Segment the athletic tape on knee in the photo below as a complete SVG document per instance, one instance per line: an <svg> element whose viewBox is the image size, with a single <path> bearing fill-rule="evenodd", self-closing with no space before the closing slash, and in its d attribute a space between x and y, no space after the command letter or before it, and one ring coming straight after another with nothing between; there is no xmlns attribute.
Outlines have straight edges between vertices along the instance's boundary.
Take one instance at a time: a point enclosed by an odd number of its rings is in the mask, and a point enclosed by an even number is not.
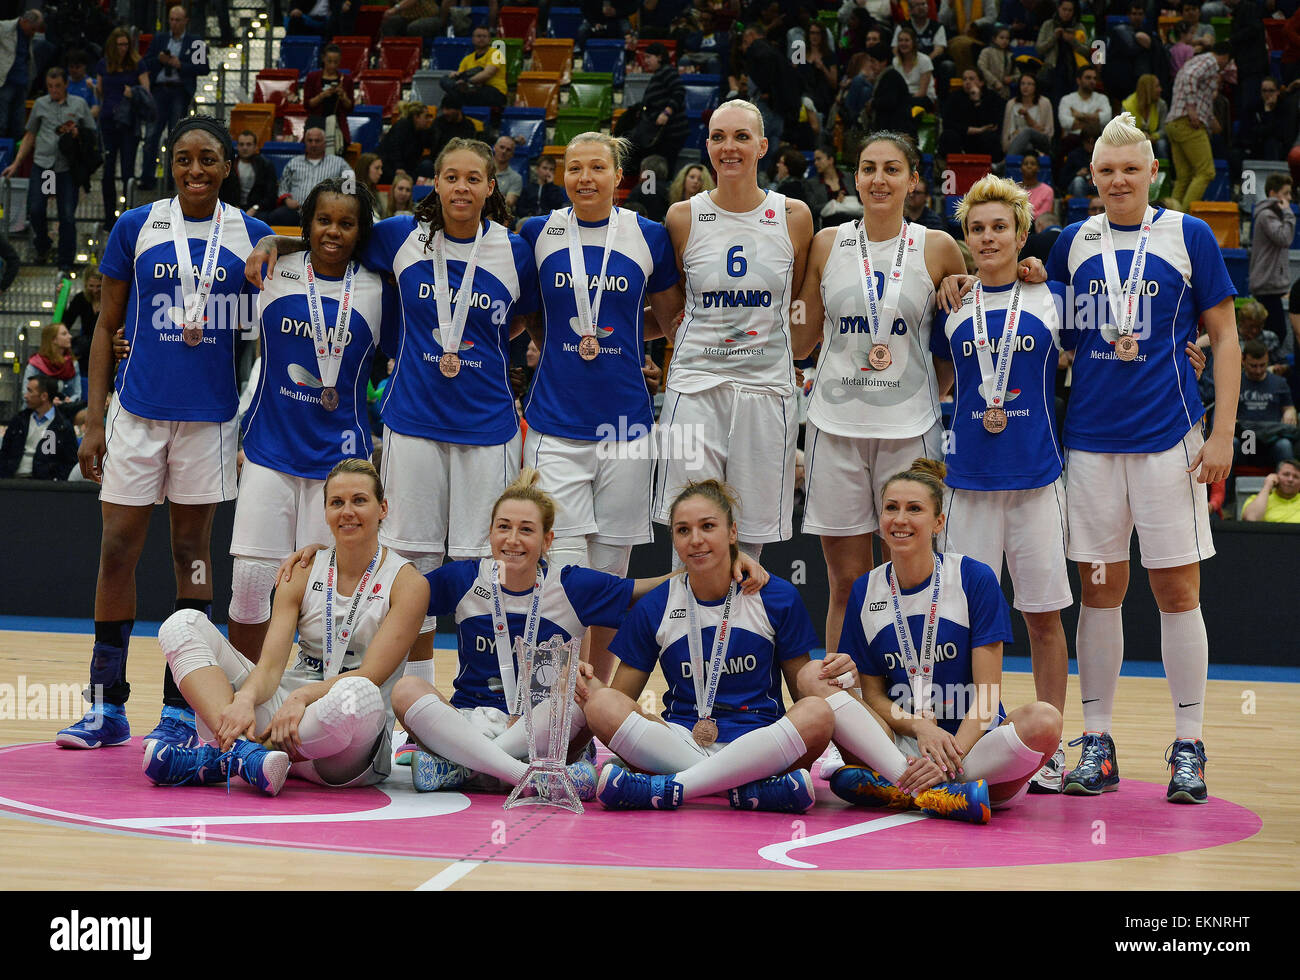
<svg viewBox="0 0 1300 980"><path fill-rule="evenodd" d="M595 567L590 565L589 549L588 542L586 537L575 536L571 537L556 538L547 552L546 557L550 566L554 568L560 568L570 565L578 565L584 567Z"/></svg>
<svg viewBox="0 0 1300 980"><path fill-rule="evenodd" d="M588 546L591 568L620 578L626 577L630 561L631 546L612 545L593 541Z"/></svg>
<svg viewBox="0 0 1300 980"><path fill-rule="evenodd" d="M442 552L427 553L408 550L393 549L400 556L410 561L421 575L425 575L441 566L445 557ZM436 632L436 616L426 616L420 630L421 635Z"/></svg>
<svg viewBox="0 0 1300 980"><path fill-rule="evenodd" d="M990 786L1013 781L1034 773L1041 765L1042 753L1030 748L1023 743L1015 730L1014 723L1008 721L982 736L962 761L963 773L961 777L965 782L984 778Z"/></svg>
<svg viewBox="0 0 1300 980"><path fill-rule="evenodd" d="M232 577L232 593L228 616L232 622L251 625L265 623L271 618L271 592L275 587L279 563L270 559L235 556L233 564Z"/></svg>
<svg viewBox="0 0 1300 980"><path fill-rule="evenodd" d="M198 669L218 664L214 639L218 644L221 638L201 611L190 609L176 611L160 626L158 634L159 644L178 684L189 674ZM200 627L201 622L209 627L211 635Z"/></svg>

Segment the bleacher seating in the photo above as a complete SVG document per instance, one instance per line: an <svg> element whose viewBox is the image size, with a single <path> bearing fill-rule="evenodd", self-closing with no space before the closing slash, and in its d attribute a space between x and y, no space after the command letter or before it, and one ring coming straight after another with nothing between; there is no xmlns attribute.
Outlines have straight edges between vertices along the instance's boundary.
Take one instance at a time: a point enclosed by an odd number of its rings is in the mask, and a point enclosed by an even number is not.
<svg viewBox="0 0 1300 980"><path fill-rule="evenodd" d="M321 43L319 38L312 36L289 36L280 41L279 67L297 69L301 78L319 66L319 51Z"/></svg>
<svg viewBox="0 0 1300 980"><path fill-rule="evenodd" d="M490 123L492 110L487 106L464 106L462 110L463 114L474 123L479 138L484 138L484 132Z"/></svg>
<svg viewBox="0 0 1300 980"><path fill-rule="evenodd" d="M1205 221L1209 224L1221 249L1234 249L1240 247L1240 222L1238 205L1234 202L1226 202L1202 200L1191 204L1188 213Z"/></svg>
<svg viewBox="0 0 1300 980"><path fill-rule="evenodd" d="M536 37L537 29L538 10L533 7L505 6L500 8L498 15L500 37L521 39L525 51L530 51Z"/></svg>
<svg viewBox="0 0 1300 980"><path fill-rule="evenodd" d="M474 50L471 38L461 38L435 37L433 41L433 52L432 67L441 69L458 70L461 61Z"/></svg>
<svg viewBox="0 0 1300 980"><path fill-rule="evenodd" d="M382 107L384 121L391 120L395 115L397 105L401 97L403 79L401 71L380 69L368 69L359 75L357 89L357 103Z"/></svg>
<svg viewBox="0 0 1300 980"><path fill-rule="evenodd" d="M422 38L388 37L380 41L379 68L400 71L403 85L411 85L414 73L420 69L422 61Z"/></svg>
<svg viewBox="0 0 1300 980"><path fill-rule="evenodd" d="M622 87L625 70L625 42L621 39L588 39L583 54L583 70L587 72L610 73L613 77L613 84L617 87Z"/></svg>
<svg viewBox="0 0 1300 980"><path fill-rule="evenodd" d="M452 72L441 69L427 69L415 72L412 82L412 98L431 107L440 107L444 91L440 83L441 79L449 76Z"/></svg>
<svg viewBox="0 0 1300 980"><path fill-rule="evenodd" d="M277 178L281 176L286 165L289 160L305 153L305 146L302 142L268 141L262 145L260 152L266 158L275 166Z"/></svg>
<svg viewBox="0 0 1300 980"><path fill-rule="evenodd" d="M336 36L331 41L341 49L341 68L349 71L356 77L370 66L371 48L370 39L356 36Z"/></svg>
<svg viewBox="0 0 1300 980"><path fill-rule="evenodd" d="M352 139L361 144L362 152L374 152L382 135L382 127L384 116L383 106L373 105L356 105L348 114L348 125Z"/></svg>
<svg viewBox="0 0 1300 980"><path fill-rule="evenodd" d="M686 112L706 112L716 108L720 104L721 96L720 90L721 76L709 74L690 74L681 76L685 86L686 94Z"/></svg>
<svg viewBox="0 0 1300 980"><path fill-rule="evenodd" d="M272 104L278 108L285 103L298 101L299 72L294 68L274 69L261 69L255 78L254 102Z"/></svg>
<svg viewBox="0 0 1300 980"><path fill-rule="evenodd" d="M379 38L384 13L390 8L383 5L363 5L358 12L354 28L359 36L366 36L373 41Z"/></svg>
<svg viewBox="0 0 1300 980"><path fill-rule="evenodd" d="M954 190L955 194L959 196L968 192L973 184L991 171L992 163L992 157L986 154L949 154L946 159L948 168L954 173L956 184Z"/></svg>
<svg viewBox="0 0 1300 980"><path fill-rule="evenodd" d="M425 184L417 184L412 187L412 199L413 203L418 203L434 191L434 185L430 183Z"/></svg>
<svg viewBox="0 0 1300 980"><path fill-rule="evenodd" d="M560 73L563 84L568 84L572 74L574 51L574 41L569 38L539 38L534 43L531 55L531 71L552 72Z"/></svg>
<svg viewBox="0 0 1300 980"><path fill-rule="evenodd" d="M583 22L583 13L581 7L551 7L548 15L547 36L553 38L576 38Z"/></svg>
<svg viewBox="0 0 1300 980"><path fill-rule="evenodd" d="M504 46L504 54L506 65L506 73L507 89L512 89L516 84L519 73L523 70L525 42L519 38L500 38L492 43Z"/></svg>
<svg viewBox="0 0 1300 980"><path fill-rule="evenodd" d="M546 131L545 108L508 107L503 112L499 131L501 135L508 135L515 139L518 146L515 154L526 156L530 161L540 155L546 143Z"/></svg>
<svg viewBox="0 0 1300 980"><path fill-rule="evenodd" d="M554 138L557 143L567 144L576 136L584 132L600 130L605 119L597 109L589 109L565 107L560 109L555 123Z"/></svg>
<svg viewBox="0 0 1300 980"><path fill-rule="evenodd" d="M1224 262L1233 283L1237 290L1239 296L1250 296L1249 281L1249 251L1243 248L1223 248L1222 253Z"/></svg>
<svg viewBox="0 0 1300 980"><path fill-rule="evenodd" d="M612 111L614 82L611 74L596 72L574 72L570 86L568 108L595 110L598 114L597 118L602 123L609 120Z"/></svg>
<svg viewBox="0 0 1300 980"><path fill-rule="evenodd" d="M242 103L234 106L230 112L229 127L232 137L245 130L249 130L255 134L259 147L273 136L275 123L275 107L269 104L251 103Z"/></svg>
<svg viewBox="0 0 1300 980"><path fill-rule="evenodd" d="M521 72L516 91L517 104L546 110L546 119L553 122L558 111L561 75L557 72Z"/></svg>
<svg viewBox="0 0 1300 980"><path fill-rule="evenodd" d="M278 109L275 134L277 138L285 138L291 141L302 141L304 134L309 111L300 103L285 103Z"/></svg>

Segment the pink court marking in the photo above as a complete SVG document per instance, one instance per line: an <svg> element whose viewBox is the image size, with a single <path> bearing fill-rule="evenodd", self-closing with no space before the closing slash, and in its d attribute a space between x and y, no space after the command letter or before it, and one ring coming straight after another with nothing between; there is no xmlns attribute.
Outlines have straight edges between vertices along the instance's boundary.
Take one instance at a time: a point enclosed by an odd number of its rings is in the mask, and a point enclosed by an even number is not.
<svg viewBox="0 0 1300 980"><path fill-rule="evenodd" d="M205 840L329 851L457 860L694 869L770 870L787 867L833 870L904 870L997 867L1099 861L1200 850L1252 837L1262 827L1262 818L1247 808L1215 797L1202 807L1166 804L1163 785L1124 780L1120 791L1093 798L1030 796L983 827L850 806L835 798L823 781L816 784L818 803L807 815L733 813L720 797L691 803L677 813L607 812L594 802L581 817L545 806L502 810L503 795L414 792L403 766L380 787L333 791L291 778L278 798L266 798L236 778L228 795L224 787L154 787L141 775L141 745L136 738L129 746L93 751L64 750L46 742L0 748L0 810L58 823L151 836L193 838L200 826ZM1105 843L1098 843L1097 820L1104 821Z"/></svg>

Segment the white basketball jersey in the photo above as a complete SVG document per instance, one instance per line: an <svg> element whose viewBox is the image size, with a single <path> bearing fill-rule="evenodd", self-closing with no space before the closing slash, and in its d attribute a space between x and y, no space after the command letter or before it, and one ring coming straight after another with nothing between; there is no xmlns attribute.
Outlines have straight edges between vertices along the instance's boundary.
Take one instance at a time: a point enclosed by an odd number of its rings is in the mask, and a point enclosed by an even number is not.
<svg viewBox="0 0 1300 980"><path fill-rule="evenodd" d="M787 226L785 197L770 190L757 208L741 214L719 209L704 191L691 198L691 225L683 257L685 277L685 317L679 330L668 378L668 387L683 394L702 391L730 381L783 394L793 393L795 385L788 320L794 252Z"/></svg>
<svg viewBox="0 0 1300 980"><path fill-rule="evenodd" d="M840 225L820 281L825 314L824 335L807 416L820 429L840 436L870 438L909 438L925 433L940 417L938 389L930 351L930 334L935 290L925 262L926 228L913 222L907 225L909 240L904 265L902 289L888 334L892 363L884 371L871 370L866 358L872 342L870 321L859 274L860 256L856 221ZM898 236L869 244L877 294L883 299L885 280L896 258Z"/></svg>

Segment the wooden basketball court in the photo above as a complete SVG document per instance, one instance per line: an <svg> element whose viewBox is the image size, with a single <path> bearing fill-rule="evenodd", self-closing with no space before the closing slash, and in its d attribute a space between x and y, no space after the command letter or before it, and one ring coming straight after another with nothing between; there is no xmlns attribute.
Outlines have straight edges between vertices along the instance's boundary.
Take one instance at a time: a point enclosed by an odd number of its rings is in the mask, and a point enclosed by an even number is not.
<svg viewBox="0 0 1300 980"><path fill-rule="evenodd" d="M502 811L503 796L412 793L405 767L353 805L337 795L292 779L274 801L247 787L154 788L141 775L139 738L157 722L163 661L155 638L136 637L130 659L132 745L86 753L41 746L71 719L31 719L0 692L0 864L11 889L527 889L943 889L1278 889L1295 887L1297 864L1295 815L1300 795L1292 778L1299 742L1300 684L1275 681L1212 680L1207 693L1207 778L1213 800L1203 808L1163 802L1172 711L1164 678L1125 676L1120 683L1114 732L1123 782L1120 791L1097 799L1031 795L1018 810L1000 812L983 828L912 817L886 828L887 812L846 806L819 781L817 806L805 816L733 813L716 801L692 803L675 813L606 813L593 803L581 817L542 807ZM83 684L91 638L86 634L0 631L0 686ZM1004 703L1012 707L1031 698L1031 676L1010 672L1004 679ZM1071 680L1066 719L1067 739L1080 731L1077 680ZM454 672L451 652L438 651L438 679L446 695ZM349 823L349 807L367 822Z"/></svg>

